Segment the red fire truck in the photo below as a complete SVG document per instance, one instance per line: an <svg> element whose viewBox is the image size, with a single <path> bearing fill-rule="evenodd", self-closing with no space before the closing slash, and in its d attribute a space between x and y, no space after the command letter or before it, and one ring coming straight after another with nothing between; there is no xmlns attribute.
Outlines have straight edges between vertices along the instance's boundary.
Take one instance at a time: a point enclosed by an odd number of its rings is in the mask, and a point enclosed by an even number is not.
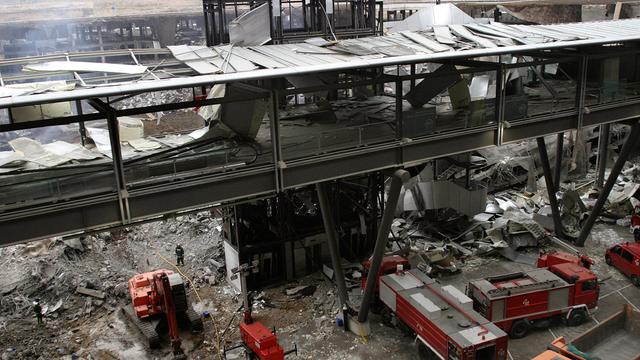
<svg viewBox="0 0 640 360"><path fill-rule="evenodd" d="M550 252L541 252L537 261L537 268L544 268L559 264L566 263L573 263L581 266L587 269L590 269L594 262L592 259L585 255L576 255L558 251L554 251Z"/></svg>
<svg viewBox="0 0 640 360"><path fill-rule="evenodd" d="M379 278L379 297L395 318L405 324L417 335L419 352L421 359L464 360L506 360L508 338L506 333L474 311L472 300L453 286L441 286L418 269L400 270ZM395 259L384 258L389 262ZM391 264L386 263L386 270Z"/></svg>
<svg viewBox="0 0 640 360"><path fill-rule="evenodd" d="M576 326L584 322L589 314L589 309L596 307L599 293L599 287L596 275L588 269L573 262L560 262L544 268L481 279L470 282L467 287L467 295L473 299L473 308L486 318L508 333L513 338L523 338L532 327L547 327L554 317L563 317L569 326Z"/></svg>

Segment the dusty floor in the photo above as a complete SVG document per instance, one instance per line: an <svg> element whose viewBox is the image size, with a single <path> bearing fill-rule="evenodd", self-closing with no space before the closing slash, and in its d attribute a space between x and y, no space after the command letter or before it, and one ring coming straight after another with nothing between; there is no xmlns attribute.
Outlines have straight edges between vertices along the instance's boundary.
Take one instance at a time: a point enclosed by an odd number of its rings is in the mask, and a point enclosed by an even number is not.
<svg viewBox="0 0 640 360"><path fill-rule="evenodd" d="M233 312L238 308L238 298L209 262L198 254L220 255L211 253L211 247L219 241L216 221L195 215L154 225L149 224L122 234L122 239L105 241L98 237L84 241L84 250L70 257L68 248L59 243L30 247L21 246L3 249L5 275L0 282L3 292L0 319L0 347L3 359L37 359L70 358L74 355L83 359L170 359L169 345L150 352L125 322L117 309L128 304L128 296L118 284L136 272L170 266L161 257L172 260L173 247L187 236L193 240L187 244L186 266L181 270L193 280L203 301L199 302L195 293L190 291L189 296L198 311L209 310L214 321L207 320L202 334L183 333L183 347L193 359L215 359L214 324L221 331L230 324L225 336L227 347L238 341L237 325L241 315ZM314 274L287 285L266 290L261 298L270 306L262 306L259 300L254 315L268 327L275 327L285 349L298 348L298 355L291 355L291 359L380 359L382 355L389 359L417 359L413 338L405 336L400 330L383 325L377 315L371 315L372 335L366 339L344 331L335 325L336 304L332 285L319 274ZM573 337L615 312L626 301L640 308L640 289L630 285L629 280L603 262L604 249L614 243L631 240L631 235L626 228L613 225L598 224L594 229L591 239L583 250L595 260L594 268L602 281L600 306L589 322L573 329L558 323L548 329L534 331L523 340L510 340L510 359L529 359L539 353L557 336ZM462 272L440 278L441 282L463 289L467 281L475 278L526 269L528 266L507 261L497 256L473 258L461 266ZM7 305L23 297L33 300L24 284L37 287L42 300L51 307L58 297L64 297L64 306L48 315L44 326L37 326L29 305ZM108 293L104 302L74 293L75 286L87 281L94 283L95 287ZM285 288L301 284L317 286L314 295L296 298L284 294ZM36 282L33 273L21 274L23 270L53 273L44 284ZM230 352L227 357L232 360L242 358L239 352ZM19 284L12 290L7 284L7 276ZM67 279L64 270L83 275ZM41 265L32 269L33 263Z"/></svg>
<svg viewBox="0 0 640 360"><path fill-rule="evenodd" d="M630 281L616 270L608 267L604 261L605 249L615 243L633 240L627 228L601 224L594 226L591 239L584 248L579 249L595 259L594 270L601 280L601 296L600 305L589 321L579 327L570 327L557 323L547 330L535 330L523 339L510 340L509 347L510 359L519 360L531 359L544 350L552 340L560 336L565 336L570 340L587 329L595 325L620 309L623 303L628 302L640 309L640 289L631 285ZM360 338L350 333L346 333L332 325L329 318L321 321L308 319L305 326L293 325L294 330L289 332L287 327L280 332L283 342L295 341L300 349L300 358L311 359L380 359L381 354L390 359L418 359L413 338L404 336L400 330L387 327L381 324L379 317L372 315L372 334L366 343ZM462 265L462 271L456 274L439 278L441 284L452 284L460 289L464 289L467 281L481 277L525 270L530 266L509 262L498 256L492 257L476 258ZM550 245L548 249L555 248Z"/></svg>

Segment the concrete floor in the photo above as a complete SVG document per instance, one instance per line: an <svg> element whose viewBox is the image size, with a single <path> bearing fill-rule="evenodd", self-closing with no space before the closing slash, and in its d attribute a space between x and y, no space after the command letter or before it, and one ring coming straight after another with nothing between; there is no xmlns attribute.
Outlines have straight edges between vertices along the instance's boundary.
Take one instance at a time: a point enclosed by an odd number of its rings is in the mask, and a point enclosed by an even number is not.
<svg viewBox="0 0 640 360"><path fill-rule="evenodd" d="M559 322L546 329L534 330L523 339L509 340L509 351L512 359L519 360L531 359L544 350L549 343L560 335L570 340L620 310L624 303L631 303L636 309L640 308L640 289L632 285L630 281L615 269L607 266L604 260L605 249L615 243L633 241L632 237L627 228L599 224L594 227L591 237L584 248L579 249L590 256L595 261L594 270L600 279L601 293L598 309L592 313L591 319L581 326L575 327L569 327ZM496 259L491 260L471 269L467 268L461 273L451 277L442 279L442 283L450 283L463 290L467 281L487 276L513 272L530 269L529 266Z"/></svg>
<svg viewBox="0 0 640 360"><path fill-rule="evenodd" d="M587 322L577 327L569 327L558 321L549 328L532 330L524 339L509 340L509 360L525 360L533 358L545 350L553 339L563 336L570 340L620 310L624 303L631 303L636 309L640 308L640 289L632 285L629 280L616 270L607 266L604 260L605 249L614 243L632 241L632 237L627 228L611 225L598 224L594 228L591 238L581 250L595 260L594 269L600 279L601 295L598 308ZM381 359L383 355L387 360L404 359L418 359L414 342L414 338L405 336L399 330L382 325L378 316L371 315L372 334L366 341L362 338L345 332L333 324L331 319L311 322L292 331L283 330L280 337L286 346L296 343L300 351L297 358L306 359ZM474 258L461 265L462 271L456 274L439 278L442 285L451 284L462 290L470 280L483 277L531 269L531 266L511 262L497 256ZM534 256L538 249L532 249ZM547 250L555 248L548 245Z"/></svg>
<svg viewBox="0 0 640 360"><path fill-rule="evenodd" d="M627 228L599 224L594 227L591 237L584 248L578 249L589 255L595 262L593 269L600 280L601 292L598 309L593 312L590 320L580 326L574 327L569 327L559 322L546 329L533 330L526 338L509 341L509 351L512 359L517 360L531 359L543 351L552 340L561 336L571 340L586 330L620 310L624 303L631 303L636 309L640 308L640 289L632 285L630 281L615 269L607 266L604 260L605 249L617 242L634 241ZM497 259L491 259L495 261L489 261L471 269L467 268L461 273L451 277L442 279L442 283L450 283L463 290L468 281L482 277L530 269L530 266Z"/></svg>

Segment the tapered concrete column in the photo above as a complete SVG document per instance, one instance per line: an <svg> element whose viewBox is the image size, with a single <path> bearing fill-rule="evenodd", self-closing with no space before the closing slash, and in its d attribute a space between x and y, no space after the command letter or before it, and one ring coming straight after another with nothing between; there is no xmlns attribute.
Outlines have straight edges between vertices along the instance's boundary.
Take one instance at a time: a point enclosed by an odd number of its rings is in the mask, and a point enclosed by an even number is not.
<svg viewBox="0 0 640 360"><path fill-rule="evenodd" d="M369 310L374 294L375 286L378 280L377 274L378 274L385 251L392 222L394 218L397 205L402 185L409 180L410 174L404 170L398 170L392 175L391 184L387 196L387 198L372 257L371 264L368 274L362 301L358 315L358 322L363 323L367 321Z"/></svg>

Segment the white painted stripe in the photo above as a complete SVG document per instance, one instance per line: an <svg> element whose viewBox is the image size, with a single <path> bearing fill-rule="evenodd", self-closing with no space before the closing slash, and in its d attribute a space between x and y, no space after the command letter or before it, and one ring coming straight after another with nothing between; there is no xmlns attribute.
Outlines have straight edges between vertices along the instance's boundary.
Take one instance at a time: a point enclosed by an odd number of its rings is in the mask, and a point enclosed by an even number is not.
<svg viewBox="0 0 640 360"><path fill-rule="evenodd" d="M625 296L618 290L618 294L628 303L637 311L640 311L640 309Z"/></svg>

